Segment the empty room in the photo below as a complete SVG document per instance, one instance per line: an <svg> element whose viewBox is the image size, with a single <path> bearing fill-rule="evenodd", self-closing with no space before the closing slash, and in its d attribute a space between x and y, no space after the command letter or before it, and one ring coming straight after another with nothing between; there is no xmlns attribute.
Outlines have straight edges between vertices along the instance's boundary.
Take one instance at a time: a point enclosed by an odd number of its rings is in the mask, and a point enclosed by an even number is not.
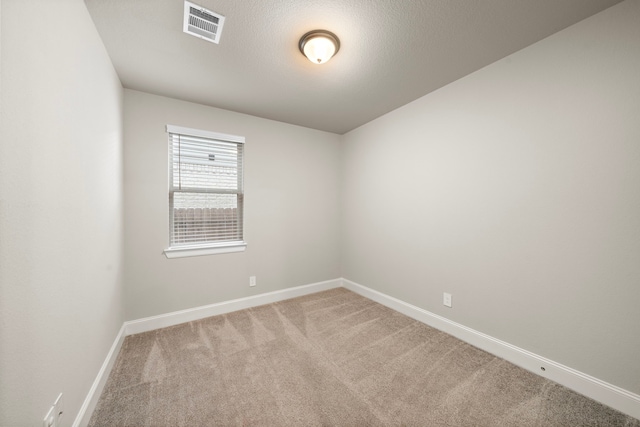
<svg viewBox="0 0 640 427"><path fill-rule="evenodd" d="M90 427L107 426L640 426L640 0L406 0L0 0L0 426Z"/></svg>

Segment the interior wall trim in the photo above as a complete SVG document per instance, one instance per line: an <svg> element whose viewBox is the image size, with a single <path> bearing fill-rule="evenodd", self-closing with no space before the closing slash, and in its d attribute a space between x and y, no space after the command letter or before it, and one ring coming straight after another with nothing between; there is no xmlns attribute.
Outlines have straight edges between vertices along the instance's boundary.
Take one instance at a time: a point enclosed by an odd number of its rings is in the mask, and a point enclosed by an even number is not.
<svg viewBox="0 0 640 427"><path fill-rule="evenodd" d="M123 343L125 338L125 325L123 324L120 329L91 387L71 427L83 427L87 426L112 369Z"/></svg>
<svg viewBox="0 0 640 427"><path fill-rule="evenodd" d="M621 388L541 356L455 322L443 317L347 279L342 278L343 287L430 326L440 330L492 354L502 358L533 373L551 380L595 400L633 417L640 419L640 395Z"/></svg>
<svg viewBox="0 0 640 427"><path fill-rule="evenodd" d="M276 302L342 286L341 278L326 281L314 283L246 297L169 313L125 322L124 324L126 336L171 326L231 312Z"/></svg>

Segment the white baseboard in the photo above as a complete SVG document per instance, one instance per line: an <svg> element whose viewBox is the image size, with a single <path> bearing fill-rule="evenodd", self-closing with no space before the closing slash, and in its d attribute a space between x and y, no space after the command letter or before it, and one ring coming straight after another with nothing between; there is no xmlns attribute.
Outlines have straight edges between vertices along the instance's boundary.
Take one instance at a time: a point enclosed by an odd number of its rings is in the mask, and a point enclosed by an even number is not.
<svg viewBox="0 0 640 427"><path fill-rule="evenodd" d="M332 280L315 283L242 298L204 306L169 313L126 322L124 324L126 335L131 335L171 326L231 312L276 302L326 290L339 287L343 284L340 278Z"/></svg>
<svg viewBox="0 0 640 427"><path fill-rule="evenodd" d="M352 291L428 325L454 336L459 339L508 361L527 370L556 382L592 399L602 403L633 417L640 419L640 395L628 391L528 351L462 325L430 312L346 279L342 279L342 286Z"/></svg>
<svg viewBox="0 0 640 427"><path fill-rule="evenodd" d="M94 381L71 427L86 427L94 410L114 364L125 338L125 325L123 324L118 333L115 340L110 349L105 360L102 365L95 380Z"/></svg>

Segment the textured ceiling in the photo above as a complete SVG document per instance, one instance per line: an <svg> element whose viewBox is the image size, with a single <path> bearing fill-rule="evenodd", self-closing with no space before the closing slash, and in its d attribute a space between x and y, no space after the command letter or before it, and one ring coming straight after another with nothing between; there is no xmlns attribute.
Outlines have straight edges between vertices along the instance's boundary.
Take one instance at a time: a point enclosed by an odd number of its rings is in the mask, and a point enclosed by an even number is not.
<svg viewBox="0 0 640 427"><path fill-rule="evenodd" d="M183 0L85 0L88 8L124 87L322 130L342 134L615 4L621 0L260 0L192 0L197 4L226 16L219 46L182 33ZM342 44L339 53L327 64L315 65L302 56L297 45L300 37L311 29L326 29L338 35Z"/></svg>

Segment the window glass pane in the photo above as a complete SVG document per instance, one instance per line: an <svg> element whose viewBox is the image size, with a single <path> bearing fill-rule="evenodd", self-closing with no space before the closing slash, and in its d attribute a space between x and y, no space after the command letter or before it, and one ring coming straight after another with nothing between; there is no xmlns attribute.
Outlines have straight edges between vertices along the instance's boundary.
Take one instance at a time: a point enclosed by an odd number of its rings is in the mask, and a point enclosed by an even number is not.
<svg viewBox="0 0 640 427"><path fill-rule="evenodd" d="M242 240L242 217L241 206L242 196L234 194L187 193L173 193L173 216L172 245L225 241Z"/></svg>

